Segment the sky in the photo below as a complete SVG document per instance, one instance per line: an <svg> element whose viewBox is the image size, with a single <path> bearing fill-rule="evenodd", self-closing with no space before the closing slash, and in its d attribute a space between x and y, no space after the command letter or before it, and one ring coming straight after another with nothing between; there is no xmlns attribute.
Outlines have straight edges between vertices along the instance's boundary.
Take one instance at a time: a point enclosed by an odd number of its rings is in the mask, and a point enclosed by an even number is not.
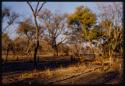
<svg viewBox="0 0 125 86"><path fill-rule="evenodd" d="M92 10L93 12L97 14L98 12L97 6L97 2L47 2L44 6L43 8L46 8L52 11L52 12L56 12L57 11L63 13L70 13L74 11L76 7L81 6L81 5L86 6ZM22 16L19 18L24 19L31 16L31 14L32 16L31 11L29 7L26 2L2 2L2 7L3 5L8 7L14 11L20 14ZM13 38L11 39L15 38L16 34L17 33L12 33L14 34L10 34L10 38ZM16 29L17 26L13 27L9 27L12 29L10 29L11 31L15 29ZM37 4L34 2L31 4L34 6Z"/></svg>
<svg viewBox="0 0 125 86"><path fill-rule="evenodd" d="M96 11L96 3L94 2L47 2L44 6L44 8L48 8L49 10L53 11L53 12L57 10L58 12L59 10L64 13L68 13L73 12L76 7L82 5L88 6L88 7L94 11ZM26 2L3 2L3 5L7 6L12 9L16 11L16 12L20 12L18 13L25 15L26 16L30 15L28 14L31 13L30 9ZM32 5L34 6L37 4L33 2Z"/></svg>

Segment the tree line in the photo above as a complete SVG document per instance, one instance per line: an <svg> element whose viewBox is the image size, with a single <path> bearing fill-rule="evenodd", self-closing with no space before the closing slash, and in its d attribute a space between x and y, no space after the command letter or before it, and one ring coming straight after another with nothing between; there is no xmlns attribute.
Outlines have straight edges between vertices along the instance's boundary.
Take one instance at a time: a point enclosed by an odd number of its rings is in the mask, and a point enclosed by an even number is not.
<svg viewBox="0 0 125 86"><path fill-rule="evenodd" d="M31 18L26 18L22 21L18 21L18 19L21 16L10 9L4 6L2 9L2 23L7 22L7 26L4 27L6 28L2 28L2 51L6 56L6 61L9 53L13 53L15 55L31 55L34 59L34 67L36 68L38 54L42 54L53 53L54 56L58 56L60 52L66 53L64 54L67 55L71 55L68 53L73 52L70 54L77 57L81 57L81 56L80 52L85 53L83 45L84 41L89 43L88 49L89 49L91 53L93 53L95 57L106 58L110 58L111 63L112 61L112 57L113 59L114 55L118 54L122 55L123 51L123 39L122 12L122 4L120 3L113 3L108 5L98 4L97 5L99 9L99 13L98 15L92 11L92 10L85 6L78 6L73 13L65 14L60 13L58 12L54 12L54 14L51 10L43 8L43 6L48 3L46 2L42 2L44 3L37 2L36 6L37 7L33 8L31 2L26 2L29 7L32 14L33 19ZM16 32L18 35L14 40L10 39L8 34L6 30L15 23L17 23L17 20L18 22L18 27L16 28ZM100 42L98 46L96 41ZM101 42L102 40L103 42L102 44ZM92 46L94 45L95 47Z"/></svg>

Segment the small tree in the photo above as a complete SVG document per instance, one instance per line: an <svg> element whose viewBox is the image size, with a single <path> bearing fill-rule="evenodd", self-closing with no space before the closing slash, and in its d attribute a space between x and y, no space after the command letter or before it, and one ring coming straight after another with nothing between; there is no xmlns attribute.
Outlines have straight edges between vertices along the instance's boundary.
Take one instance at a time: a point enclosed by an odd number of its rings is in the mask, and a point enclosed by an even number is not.
<svg viewBox="0 0 125 86"><path fill-rule="evenodd" d="M31 21L33 20L29 19L26 19L20 23L18 27L17 32L18 34L23 36L27 38L27 42L26 46L27 44L26 51L27 55L28 53L32 43L31 42L35 34L34 35L35 29L34 31L35 27Z"/></svg>
<svg viewBox="0 0 125 86"><path fill-rule="evenodd" d="M8 53L10 49L11 44L11 40L7 34L5 33L3 33L2 36L2 46L3 54L5 49L6 53L6 62L8 58Z"/></svg>
<svg viewBox="0 0 125 86"><path fill-rule="evenodd" d="M7 49L6 59L7 61L9 50L12 48L9 48L13 46L11 40L8 35L9 32L6 31L9 30L8 28L15 23L19 16L20 15L16 13L7 7L5 6L3 6L2 9L2 37L3 41L2 39L2 44L5 44ZM4 47L3 45L2 47ZM4 24L5 23L7 24Z"/></svg>

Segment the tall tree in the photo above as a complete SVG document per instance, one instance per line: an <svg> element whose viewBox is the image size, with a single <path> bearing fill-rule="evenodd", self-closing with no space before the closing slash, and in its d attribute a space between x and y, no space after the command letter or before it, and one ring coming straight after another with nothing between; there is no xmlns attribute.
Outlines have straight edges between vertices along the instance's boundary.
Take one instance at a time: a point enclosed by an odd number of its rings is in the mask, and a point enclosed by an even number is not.
<svg viewBox="0 0 125 86"><path fill-rule="evenodd" d="M102 28L102 36L106 38L107 40L105 44L103 44L103 48L105 48L102 50L107 50L103 53L107 52L107 54L110 60L110 65L111 65L113 61L112 60L114 59L112 58L113 56L117 51L117 53L119 52L122 56L123 51L122 53L123 49L123 39L122 41L123 35L122 31L123 29L123 23L122 19L123 17L122 13L123 15L122 11L123 13L122 7L123 7L122 3L118 2L115 2L113 3L106 4L102 3L98 4L100 13L99 19L100 23L100 27Z"/></svg>
<svg viewBox="0 0 125 86"><path fill-rule="evenodd" d="M64 14L53 13L50 11L46 9L43 11L41 11L41 13L39 15L40 20L42 20L42 27L46 29L45 32L45 34L48 38L50 42L50 44L54 50L54 55L58 56L58 46L67 39L66 38L64 35L64 34L66 30L66 15L65 14L63 15ZM61 40L59 40L60 37Z"/></svg>
<svg viewBox="0 0 125 86"><path fill-rule="evenodd" d="M74 13L70 14L69 13L68 20L68 24L70 29L71 27L70 35L71 33L71 39L76 39L75 45L77 43L82 43L84 41L89 41L90 43L89 35L92 35L88 33L90 32L88 31L92 30L90 29L95 23L96 25L96 14L92 12L89 8L82 6L78 6L80 7L77 7Z"/></svg>
<svg viewBox="0 0 125 86"><path fill-rule="evenodd" d="M35 30L36 35L35 33L36 37L35 35L36 39L35 42L36 40L36 42L34 50L34 67L36 70L37 66L37 61L36 63L37 58L37 54L39 46L39 27L37 19L38 14L43 7L46 2L43 2L39 8L39 6L40 2L37 2L37 4L34 10L33 7L31 4L31 2L27 2L27 3L30 8L31 9L34 20L35 24L36 32Z"/></svg>
<svg viewBox="0 0 125 86"><path fill-rule="evenodd" d="M7 29L15 23L19 16L20 15L13 11L11 9L5 6L2 6L2 38L3 40L2 40L2 44L4 45L5 44L7 46L6 48L7 48L6 60L7 60L8 54L11 48L10 47L12 47L12 41L10 41L11 39L9 38L9 35L8 35L10 33L10 31L9 32L7 32L9 29ZM2 47L4 47L3 45ZM6 39L6 42L5 42ZM8 41L7 40L8 40ZM4 42L3 42L4 41ZM6 43L6 44L5 44Z"/></svg>

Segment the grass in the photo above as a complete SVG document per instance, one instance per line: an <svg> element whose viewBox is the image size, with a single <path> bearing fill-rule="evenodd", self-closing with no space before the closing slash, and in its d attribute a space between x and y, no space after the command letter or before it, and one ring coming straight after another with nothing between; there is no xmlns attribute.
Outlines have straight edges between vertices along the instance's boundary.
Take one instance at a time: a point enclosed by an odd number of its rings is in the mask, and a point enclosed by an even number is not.
<svg viewBox="0 0 125 86"><path fill-rule="evenodd" d="M71 75L78 72L79 70L79 72L83 72L84 71L86 67L81 65L77 66L76 65L72 65L72 66L65 68L61 67L57 69L53 70L47 69L43 71L33 71L26 73L21 73L18 75L12 75L12 77L8 76L7 77L3 77L3 83L7 82L11 79L22 80L29 78L42 78L46 80L48 80L54 78L60 77L68 75Z"/></svg>
<svg viewBox="0 0 125 86"><path fill-rule="evenodd" d="M120 75L121 73L122 67L121 65L123 64L121 59L118 59L117 57L116 61L115 59L112 65L112 67L109 67L109 64L106 63L109 63L109 59L107 58L105 59L101 60L103 61L97 60L91 63L88 64L90 65L84 65L82 62L81 64L79 63L80 64L71 65L68 67L64 67L60 66L59 68L55 69L51 70L53 69L49 69L49 68L43 71L39 71L39 70L29 72L21 73L17 76L15 75L11 76L13 77L6 76L8 77L3 77L3 82L5 83L10 83L11 81L16 82L16 80L24 80L29 78L31 79L35 79L33 78L38 79L42 79L47 81L60 78L62 77L62 78L73 75L75 74L84 72L90 69L92 69L95 64L96 64L98 67L100 63L102 67L103 66L104 67L100 68L97 70L96 71L101 72L114 71L112 70L119 71ZM104 64L105 65L102 65L102 61ZM10 78L12 80L9 82ZM121 74L120 77L122 76ZM94 71L96 70L92 70Z"/></svg>
<svg viewBox="0 0 125 86"><path fill-rule="evenodd" d="M16 78L20 78L21 80L25 79L24 80L28 78L34 79L45 80L46 83L50 81L55 81L61 79L63 79L69 76L72 76L79 73L83 73L92 69L92 67L85 66L80 64L81 65L73 65L69 67L65 68L61 67L57 69L53 70L47 69L43 71L37 71L33 72L33 71L29 73L26 73L20 74L20 76ZM112 68L109 68L106 66L105 65L103 69L99 68L98 70L93 70L91 71L95 71L99 73L105 73L109 71L115 71L116 69L115 70L112 66Z"/></svg>

